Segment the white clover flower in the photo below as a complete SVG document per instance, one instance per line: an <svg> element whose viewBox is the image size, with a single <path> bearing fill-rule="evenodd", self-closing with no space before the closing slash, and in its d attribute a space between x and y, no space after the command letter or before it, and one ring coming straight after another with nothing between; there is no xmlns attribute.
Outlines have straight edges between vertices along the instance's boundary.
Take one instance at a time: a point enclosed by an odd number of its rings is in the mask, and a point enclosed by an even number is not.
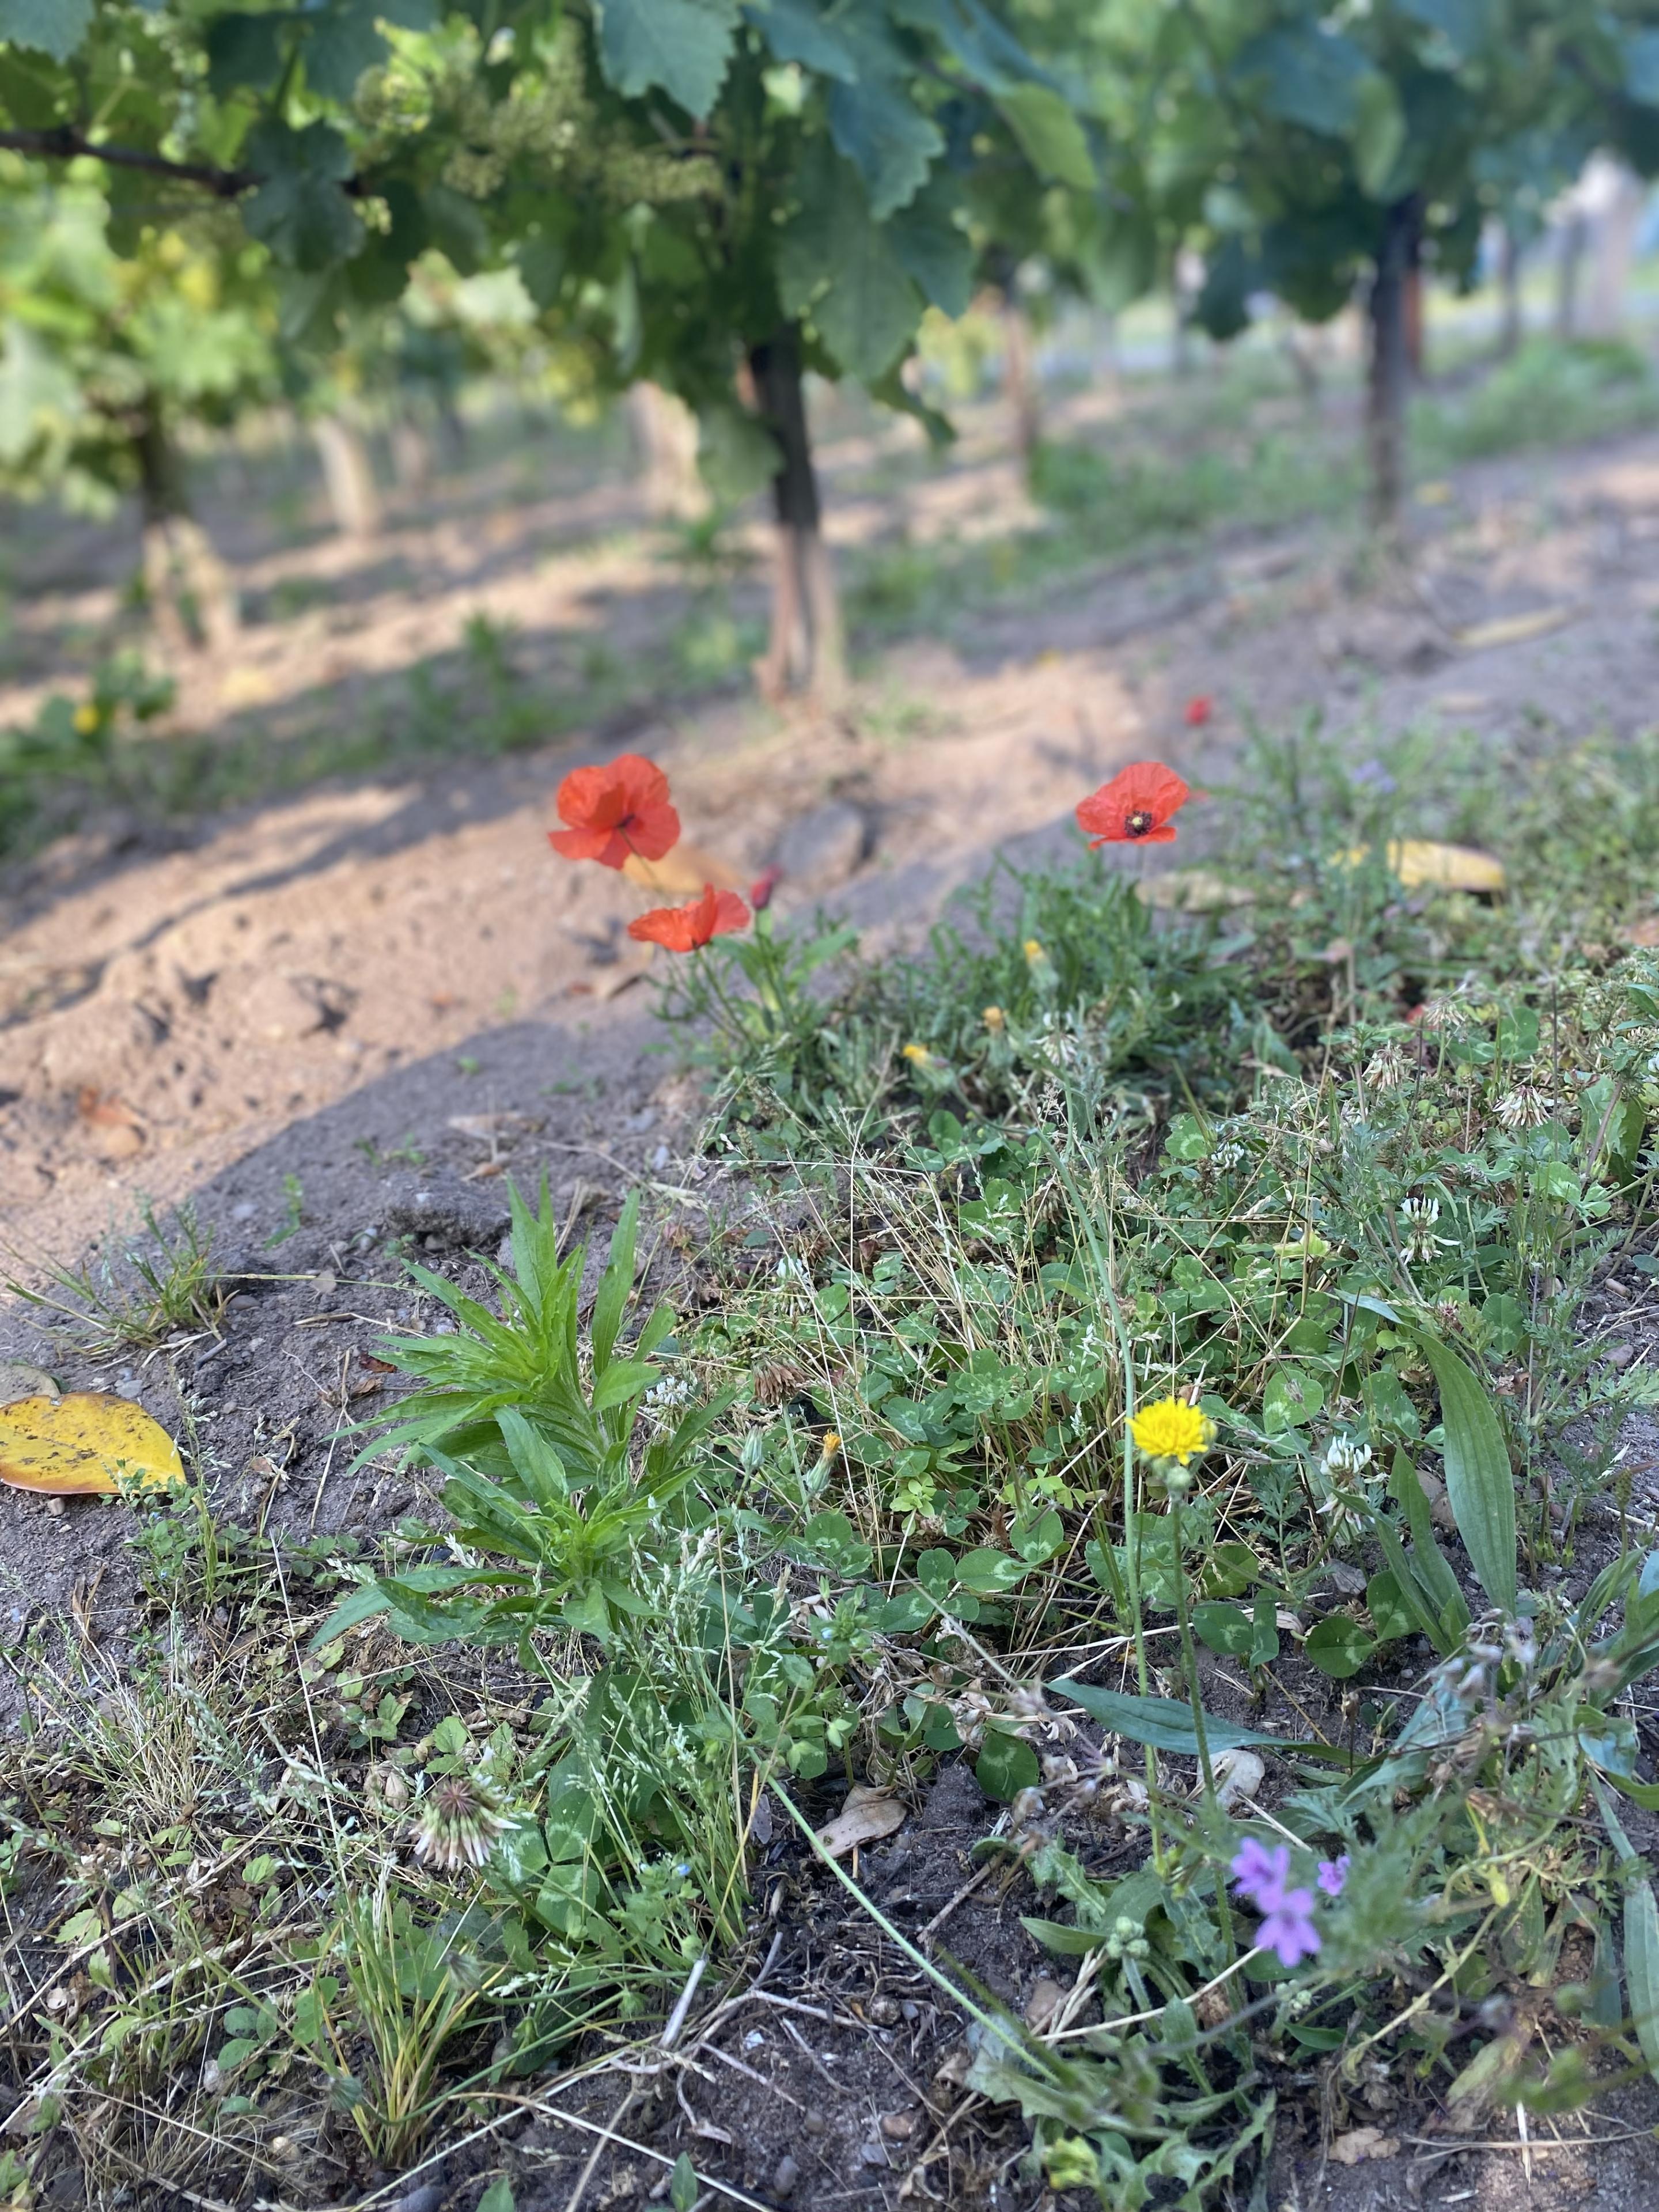
<svg viewBox="0 0 1659 2212"><path fill-rule="evenodd" d="M1407 1262L1426 1262L1435 1258L1443 1247L1449 1244L1451 1240L1441 1238L1433 1233L1440 1214L1439 1200L1431 1195L1413 1195L1402 1201L1399 1210L1404 1229L1403 1252Z"/></svg>
<svg viewBox="0 0 1659 2212"><path fill-rule="evenodd" d="M1553 1103L1547 1095L1528 1082L1517 1085L1497 1101L1495 1111L1498 1119L1507 1128L1515 1129L1542 1127L1553 1116Z"/></svg>
<svg viewBox="0 0 1659 2212"><path fill-rule="evenodd" d="M1334 1435L1328 1442L1324 1458L1326 1474L1334 1480L1358 1480L1372 1462L1373 1454L1370 1447L1351 1437Z"/></svg>

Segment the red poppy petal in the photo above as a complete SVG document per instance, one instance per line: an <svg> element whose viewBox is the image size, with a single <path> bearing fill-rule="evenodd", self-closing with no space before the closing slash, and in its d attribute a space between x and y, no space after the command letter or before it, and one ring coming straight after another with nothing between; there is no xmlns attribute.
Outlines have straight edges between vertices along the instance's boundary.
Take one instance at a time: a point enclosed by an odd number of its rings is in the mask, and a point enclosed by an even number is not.
<svg viewBox="0 0 1659 2212"><path fill-rule="evenodd" d="M617 830L599 828L578 828L549 832L550 842L561 855L574 860L595 860L605 866L620 869L629 853L628 844Z"/></svg>
<svg viewBox="0 0 1659 2212"><path fill-rule="evenodd" d="M626 810L626 795L607 769L587 765L570 772L561 782L555 804L561 818L573 829L612 829Z"/></svg>

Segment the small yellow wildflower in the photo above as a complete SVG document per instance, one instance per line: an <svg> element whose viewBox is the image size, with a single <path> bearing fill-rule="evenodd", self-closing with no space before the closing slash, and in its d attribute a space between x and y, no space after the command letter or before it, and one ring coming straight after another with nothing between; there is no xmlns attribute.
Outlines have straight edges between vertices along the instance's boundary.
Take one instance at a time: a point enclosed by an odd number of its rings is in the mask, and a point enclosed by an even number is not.
<svg viewBox="0 0 1659 2212"><path fill-rule="evenodd" d="M918 1067L928 1066L933 1057L927 1045L913 1042L902 1046L902 1057Z"/></svg>
<svg viewBox="0 0 1659 2212"><path fill-rule="evenodd" d="M1176 1459L1184 1467L1191 1458L1206 1449L1213 1436L1212 1424L1197 1407L1172 1397L1148 1406L1133 1418L1130 1426L1134 1443L1146 1457Z"/></svg>
<svg viewBox="0 0 1659 2212"><path fill-rule="evenodd" d="M1024 954L1029 963L1033 964L1048 957L1044 948L1039 940L1034 938L1024 940L1023 947Z"/></svg>
<svg viewBox="0 0 1659 2212"><path fill-rule="evenodd" d="M1000 1007L994 1005L988 1006L983 1010L982 1018L986 1030L994 1034L1002 1032L1006 1027L1004 1012Z"/></svg>
<svg viewBox="0 0 1659 2212"><path fill-rule="evenodd" d="M821 1445L821 1458L826 1462L833 1458L840 1449L842 1442L841 1435L831 1429L823 1435Z"/></svg>
<svg viewBox="0 0 1659 2212"><path fill-rule="evenodd" d="M74 726L78 733L87 735L94 732L100 726L100 717L98 707L88 701L75 709Z"/></svg>

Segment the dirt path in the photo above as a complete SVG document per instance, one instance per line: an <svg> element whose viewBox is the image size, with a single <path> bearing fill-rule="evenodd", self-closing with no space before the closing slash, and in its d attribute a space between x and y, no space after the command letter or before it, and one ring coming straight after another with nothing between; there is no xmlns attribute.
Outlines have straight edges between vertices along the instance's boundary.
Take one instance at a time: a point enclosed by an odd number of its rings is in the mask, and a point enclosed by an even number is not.
<svg viewBox="0 0 1659 2212"><path fill-rule="evenodd" d="M842 722L774 717L744 698L581 737L546 753L452 763L413 780L365 780L202 824L168 849L70 839L6 884L0 994L0 1085L7 1097L0 1166L0 1224L15 1249L69 1255L136 1191L172 1200L349 1097L354 1109L317 1124L319 1143L431 1141L410 1085L422 1067L453 1111L525 1108L515 1068L567 1060L577 1078L600 1036L640 1019L641 994L609 995L629 973L623 924L638 902L614 878L556 862L544 840L559 775L625 742L668 766L690 839L748 870L790 852L805 861L780 893L784 907L825 896L880 935L923 921L946 891L1012 839L1060 833L1075 798L1126 758L1157 752L1201 782L1225 768L1248 716L1279 727L1317 708L1343 723L1393 727L1427 716L1520 743L1645 720L1659 673L1659 440L1469 472L1431 517L1416 592L1346 590L1335 534L1310 528L1112 574L957 624L955 637L898 645L880 656ZM545 514L525 509L518 565L495 547L506 592L538 571ZM960 503L976 466L899 492L907 507ZM381 627L369 620L337 643L373 666L387 649ZM1482 625L1556 620L1559 626L1479 647ZM1183 727L1182 702L1200 691L1218 702L1208 730ZM310 1190L325 1164L302 1149L290 1169ZM988 500L999 495L1000 463L977 464ZM860 532L869 520L855 500L842 519ZM332 570L339 548L313 549Z"/></svg>

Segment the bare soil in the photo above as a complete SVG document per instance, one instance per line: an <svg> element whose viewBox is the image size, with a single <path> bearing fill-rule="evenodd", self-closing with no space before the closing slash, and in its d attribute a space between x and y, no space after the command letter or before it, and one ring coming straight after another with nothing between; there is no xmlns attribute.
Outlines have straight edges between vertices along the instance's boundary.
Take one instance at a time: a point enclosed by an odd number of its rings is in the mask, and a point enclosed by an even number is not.
<svg viewBox="0 0 1659 2212"><path fill-rule="evenodd" d="M255 1525L370 1534L422 1503L416 1480L352 1473L345 1427L374 1405L374 1336L413 1310L392 1242L467 1279L505 1226L504 1176L550 1179L562 1216L601 1231L635 1180L705 1228L748 1201L696 1155L696 1089L653 1045L648 980L622 931L641 902L618 878L556 861L544 842L559 776L627 743L668 769L690 840L746 872L772 862L792 830L805 863L777 894L784 909L824 902L883 942L919 935L948 891L1003 853L1060 850L1076 798L1129 758L1160 755L1201 787L1226 775L1249 717L1277 726L1318 711L1356 736L1425 720L1529 745L1650 722L1659 670L1659 437L1469 471L1419 520L1412 580L1357 583L1347 538L1325 525L1231 540L1060 586L876 655L843 717L771 712L734 693L590 730L543 751L334 781L281 802L162 827L128 818L85 830L0 878L0 1237L23 1279L79 1259L145 1195L165 1206L191 1197L242 1289L215 1334L94 1370L174 1427L196 1425L228 1513ZM937 2078L961 2027L828 1879L779 1842L778 1952L761 1991L732 2014L683 2103L656 2084L619 2116L616 2076L575 2112L671 2158L680 2149L762 2203L1036 2203L1013 2124ZM601 484L514 499L497 481L459 483L362 548L311 532L286 545L254 514L210 516L251 603L267 611L234 658L182 670L185 720L356 713L375 678L453 653L470 613L518 623L513 650L532 678L553 680L574 636L639 651L688 605L623 491ZM1659 2202L1652 2093L1626 2091L1561 2149L1447 2146L1431 2109L1375 2115L1395 2149L1348 2168L1329 2162L1330 2141L1367 2118L1319 2108L1316 2083L1286 2080L1309 2122L1281 2127L1268 2203L1355 2212L1397 2203L1634 2209ZM98 1635L118 1650L135 1601L123 1508L0 1494L0 1627L9 1643L79 1598ZM981 438L943 473L918 466L896 432L891 449L850 441L830 457L844 539L1007 527L1024 500L1010 468ZM521 2212L566 2205L597 2141L591 2203L660 2202L660 2163L559 2124L547 2109L410 2184L404 2212L471 2211L488 2172L511 2170ZM870 1892L912 1930L961 1888L990 1816L958 1768L862 1871ZM121 564L76 538L55 556L80 570L20 605L24 683L0 708L11 720L65 663L76 627L111 618ZM1030 1942L999 1879L958 1907L943 1942L1016 2006L1054 1964ZM0 1313L0 1357L41 1358L70 1386L95 1372L16 1300ZM1183 702L1201 692L1217 702L1207 727L1186 726Z"/></svg>

